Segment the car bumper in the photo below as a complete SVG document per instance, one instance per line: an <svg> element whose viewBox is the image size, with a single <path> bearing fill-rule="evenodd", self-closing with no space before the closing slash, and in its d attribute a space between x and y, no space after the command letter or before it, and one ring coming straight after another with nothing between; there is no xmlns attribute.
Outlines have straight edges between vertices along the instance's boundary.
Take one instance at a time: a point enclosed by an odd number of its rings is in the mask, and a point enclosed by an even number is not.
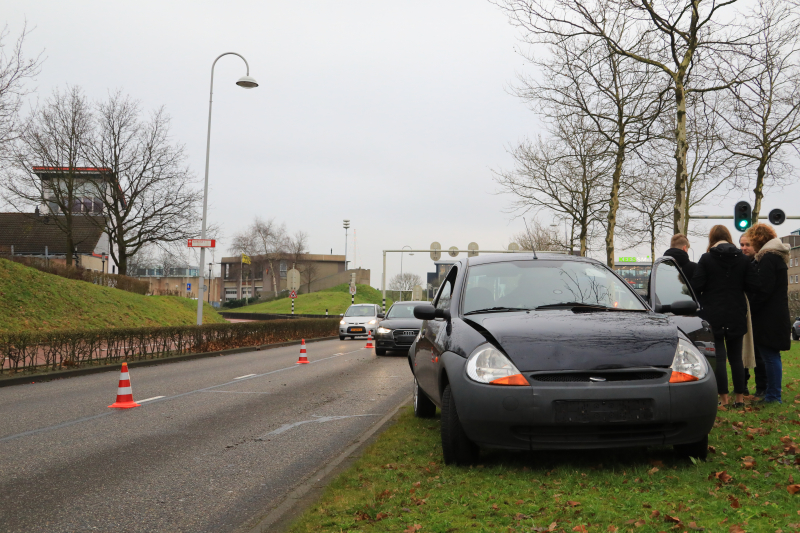
<svg viewBox="0 0 800 533"><path fill-rule="evenodd" d="M367 336L368 333L374 336L375 332L375 326L361 326L339 325L339 336ZM354 328L363 328L363 331L353 331Z"/></svg>
<svg viewBox="0 0 800 533"><path fill-rule="evenodd" d="M488 385L477 383L468 378L464 370L466 359L451 353L445 353L444 361L460 421L467 436L476 443L484 447L527 450L542 449L582 449L681 444L699 441L711 431L717 412L717 392L713 372L698 382L670 384L668 371L660 378L640 381L578 382L538 382L531 379L532 372L522 372L533 385L529 387Z"/></svg>
<svg viewBox="0 0 800 533"><path fill-rule="evenodd" d="M378 333L375 335L376 347L388 350L408 351L416 337L414 336L408 336L408 339L396 339L392 333L386 333L384 334Z"/></svg>

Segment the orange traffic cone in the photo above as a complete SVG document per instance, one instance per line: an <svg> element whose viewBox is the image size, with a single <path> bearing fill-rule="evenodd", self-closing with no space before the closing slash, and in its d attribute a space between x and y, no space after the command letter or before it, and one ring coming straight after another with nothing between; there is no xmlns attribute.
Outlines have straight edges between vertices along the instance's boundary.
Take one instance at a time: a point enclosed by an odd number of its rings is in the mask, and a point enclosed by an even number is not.
<svg viewBox="0 0 800 533"><path fill-rule="evenodd" d="M368 334L368 338L367 343L365 347L365 349L370 349L374 348L374 345L372 343L372 338L371 331L369 331Z"/></svg>
<svg viewBox="0 0 800 533"><path fill-rule="evenodd" d="M116 402L108 407L111 408L118 408L123 409L141 406L133 401L129 372L128 371L127 363L123 362L118 386L118 390Z"/></svg>
<svg viewBox="0 0 800 533"><path fill-rule="evenodd" d="M301 346L300 355L299 359L296 364L308 364L309 362L306 356L306 350L305 343L304 339L301 339Z"/></svg>

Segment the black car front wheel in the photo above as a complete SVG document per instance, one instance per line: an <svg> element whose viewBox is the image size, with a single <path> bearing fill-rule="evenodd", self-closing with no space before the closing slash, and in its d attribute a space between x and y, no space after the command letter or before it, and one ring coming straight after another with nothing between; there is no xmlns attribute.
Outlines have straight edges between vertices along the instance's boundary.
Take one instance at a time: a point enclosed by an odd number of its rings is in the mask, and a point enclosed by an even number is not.
<svg viewBox="0 0 800 533"><path fill-rule="evenodd" d="M431 418L435 416L436 406L420 389L416 378L415 376L413 387L413 404L415 416L419 418Z"/></svg>
<svg viewBox="0 0 800 533"><path fill-rule="evenodd" d="M382 356L386 355L386 351L388 351L384 348L377 348L376 346L375 351L376 356Z"/></svg>
<svg viewBox="0 0 800 533"><path fill-rule="evenodd" d="M343 335L339 335L339 337L340 341L346 340L344 339L347 338Z"/></svg>
<svg viewBox="0 0 800 533"><path fill-rule="evenodd" d="M702 439L692 443L681 444L673 446L675 453L679 456L685 458L693 457L698 459L705 460L708 454L708 434Z"/></svg>
<svg viewBox="0 0 800 533"><path fill-rule="evenodd" d="M462 428L451 391L450 385L446 385L442 397L441 434L444 464L467 465L475 463L479 456L479 449L477 445L468 439Z"/></svg>

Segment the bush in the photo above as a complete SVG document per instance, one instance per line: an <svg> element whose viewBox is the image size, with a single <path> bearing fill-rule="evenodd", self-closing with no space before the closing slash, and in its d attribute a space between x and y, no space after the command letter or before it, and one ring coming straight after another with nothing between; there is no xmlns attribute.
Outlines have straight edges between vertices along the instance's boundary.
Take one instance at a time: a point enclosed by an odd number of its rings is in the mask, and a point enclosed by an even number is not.
<svg viewBox="0 0 800 533"><path fill-rule="evenodd" d="M114 274L106 274L74 266L69 266L39 258L31 257L5 255L4 258L40 271L68 279L88 282L98 285L106 286L142 295L146 295L149 289L149 283L132 277Z"/></svg>
<svg viewBox="0 0 800 533"><path fill-rule="evenodd" d="M96 331L79 331L31 332L0 334L0 375L24 372L42 371L109 363L163 358L168 356L215 351L233 348L264 345L306 338L333 336L337 334L338 322L324 319L295 319L225 324L208 324L201 326L186 326L147 328L119 328Z"/></svg>
<svg viewBox="0 0 800 533"><path fill-rule="evenodd" d="M236 308L242 307L248 305L258 302L258 298L242 298L244 299L229 300L222 303L222 307L231 309Z"/></svg>

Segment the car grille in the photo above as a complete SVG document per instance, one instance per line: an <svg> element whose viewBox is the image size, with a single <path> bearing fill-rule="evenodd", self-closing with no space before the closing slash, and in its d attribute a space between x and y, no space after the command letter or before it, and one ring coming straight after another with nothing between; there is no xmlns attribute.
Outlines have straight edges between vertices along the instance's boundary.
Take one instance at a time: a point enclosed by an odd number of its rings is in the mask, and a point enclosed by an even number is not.
<svg viewBox="0 0 800 533"><path fill-rule="evenodd" d="M585 424L570 426L515 426L511 430L519 436L530 440L531 444L545 445L568 444L600 444L617 441L644 440L650 440L659 441L680 431L686 424L681 422L671 423L617 424Z"/></svg>
<svg viewBox="0 0 800 533"><path fill-rule="evenodd" d="M650 380L660 379L665 376L665 372L657 371L640 371L638 372L598 372L590 373L586 372L576 373L563 373L537 374L531 375L531 380L542 382L588 382L597 381L590 378L602 378L607 382L629 381Z"/></svg>
<svg viewBox="0 0 800 533"><path fill-rule="evenodd" d="M398 330L394 330L392 334L396 345L406 345L410 346L412 344L418 333L418 330L406 329L402 329Z"/></svg>

